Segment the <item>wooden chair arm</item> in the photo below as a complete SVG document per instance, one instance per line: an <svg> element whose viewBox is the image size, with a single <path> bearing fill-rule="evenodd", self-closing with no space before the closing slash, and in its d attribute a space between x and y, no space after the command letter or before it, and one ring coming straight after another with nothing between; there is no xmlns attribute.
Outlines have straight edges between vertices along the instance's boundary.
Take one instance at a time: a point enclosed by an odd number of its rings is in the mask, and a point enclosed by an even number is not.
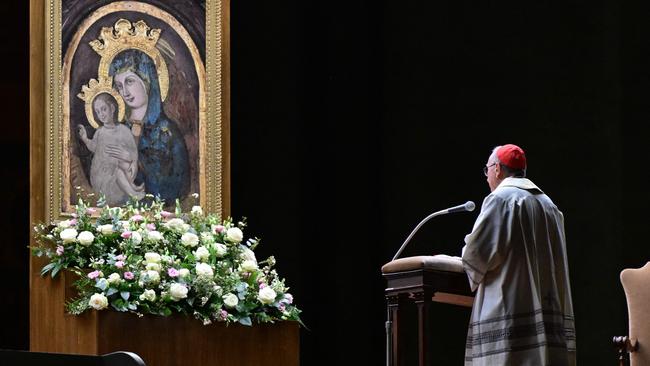
<svg viewBox="0 0 650 366"><path fill-rule="evenodd" d="M614 336L613 341L614 345L618 352L619 357L618 359L619 361L618 366L629 366L629 358L628 354L637 350L638 346L638 342L636 338L631 339L626 336Z"/></svg>

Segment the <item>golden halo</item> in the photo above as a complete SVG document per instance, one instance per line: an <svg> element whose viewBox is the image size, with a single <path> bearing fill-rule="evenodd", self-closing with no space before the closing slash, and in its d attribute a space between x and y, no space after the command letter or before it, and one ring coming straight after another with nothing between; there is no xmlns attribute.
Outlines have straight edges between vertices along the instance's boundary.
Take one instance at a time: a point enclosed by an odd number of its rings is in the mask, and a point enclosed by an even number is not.
<svg viewBox="0 0 650 366"><path fill-rule="evenodd" d="M112 77L104 78L100 77L99 81L91 78L88 85L82 85L82 91L76 96L85 101L85 113L90 125L96 129L100 127L100 126L95 119L93 111L93 101L97 95L105 93L110 94L116 100L118 108L118 122L124 121L125 111L125 104L120 94L112 88Z"/></svg>
<svg viewBox="0 0 650 366"><path fill-rule="evenodd" d="M103 27L97 40L93 40L89 44L101 57L98 68L98 76L101 78L107 78L109 74L110 65L117 54L128 49L136 49L148 55L154 62L157 72L161 96L161 100L165 101L168 93L169 83L168 69L165 60L156 46L161 33L161 29L152 29L142 20L132 24L129 20L123 19L119 19L115 24L113 28L109 27Z"/></svg>

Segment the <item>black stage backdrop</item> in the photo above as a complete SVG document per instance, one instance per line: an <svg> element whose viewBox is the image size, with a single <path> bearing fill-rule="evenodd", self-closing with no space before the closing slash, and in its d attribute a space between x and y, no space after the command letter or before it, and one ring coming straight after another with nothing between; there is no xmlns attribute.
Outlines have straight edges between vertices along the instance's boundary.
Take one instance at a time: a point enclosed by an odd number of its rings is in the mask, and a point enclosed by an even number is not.
<svg viewBox="0 0 650 366"><path fill-rule="evenodd" d="M429 213L473 199L478 205L489 191L481 170L493 146L513 142L527 150L530 176L555 202L565 214L580 365L608 365L616 361L610 338L627 333L626 301L618 277L624 267L640 267L650 259L650 243L647 238L649 194L648 151L650 104L650 6L612 1L517 2L332 0L328 1L233 1L231 5L232 35L232 211L234 218L248 217L248 234L263 238L257 256L276 255L279 273L287 279L309 329L302 329L301 358L302 365L352 365L353 356L362 356L364 366L384 363L384 331L385 307L380 266L389 260L415 225ZM5 51L0 87L5 123L0 139L3 159L2 188L6 198L0 223L2 290L0 348L28 348L28 187L28 22L27 1L3 3L14 30L0 35ZM435 218L418 233L403 255L458 254L477 212ZM461 364L468 311L452 306L434 305L435 348L444 364Z"/></svg>

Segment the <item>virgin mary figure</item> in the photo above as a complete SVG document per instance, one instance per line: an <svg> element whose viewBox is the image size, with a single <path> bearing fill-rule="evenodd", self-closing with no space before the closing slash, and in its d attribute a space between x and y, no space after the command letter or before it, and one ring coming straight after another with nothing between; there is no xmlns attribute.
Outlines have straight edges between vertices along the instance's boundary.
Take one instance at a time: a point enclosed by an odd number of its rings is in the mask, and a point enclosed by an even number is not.
<svg viewBox="0 0 650 366"><path fill-rule="evenodd" d="M190 185L190 172L187 148L184 139L176 122L167 117L163 109L157 71L153 60L144 52L134 49L128 49L117 54L111 63L109 71L109 75L113 76L113 86L123 98L126 106L126 122L133 134L138 148L138 172L135 180L136 184L144 183L146 193L158 195L168 204L173 203L175 199L187 196Z"/></svg>

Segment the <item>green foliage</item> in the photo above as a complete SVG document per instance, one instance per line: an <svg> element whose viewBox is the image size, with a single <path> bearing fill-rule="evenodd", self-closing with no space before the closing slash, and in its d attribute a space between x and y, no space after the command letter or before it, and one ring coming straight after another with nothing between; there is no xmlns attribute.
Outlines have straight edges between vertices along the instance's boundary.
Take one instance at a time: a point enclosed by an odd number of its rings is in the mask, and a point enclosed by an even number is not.
<svg viewBox="0 0 650 366"><path fill-rule="evenodd" d="M166 316L176 313L192 316L206 324L214 321L247 325L287 320L302 322L284 280L274 271L275 257L270 257L258 263L254 250L261 241L257 238L244 240L245 219L237 222L230 218L222 219L216 215L204 214L200 206L194 206L190 212L182 212L178 201L174 213L163 211L164 203L159 198L149 197L142 201L130 201L122 207L109 207L100 196L97 209L81 199L75 207L75 218L47 225L41 224L34 226L34 235L38 245L32 248L32 255L49 258L49 262L41 270L41 275L54 277L66 268L80 277L74 284L79 296L66 304L67 311L72 314L80 314L88 310L100 310L111 308L115 311Z"/></svg>

